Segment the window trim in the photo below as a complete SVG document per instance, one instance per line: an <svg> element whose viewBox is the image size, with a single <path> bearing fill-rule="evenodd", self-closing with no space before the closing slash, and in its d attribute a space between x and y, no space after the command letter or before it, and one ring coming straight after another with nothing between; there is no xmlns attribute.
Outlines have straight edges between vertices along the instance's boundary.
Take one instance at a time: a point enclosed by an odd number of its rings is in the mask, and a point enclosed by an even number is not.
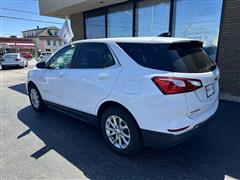
<svg viewBox="0 0 240 180"><path fill-rule="evenodd" d="M174 4L174 0L170 0L170 8L169 12L170 10L169 15L169 24L168 31L170 32L170 36L172 37L173 29L173 21L174 7L175 9Z"/></svg>
<svg viewBox="0 0 240 180"><path fill-rule="evenodd" d="M72 64L72 69L90 70L96 70L96 69L100 70L113 68L121 66L120 65L119 60L117 58L115 54L111 48L108 43L102 42L80 42L82 43L78 43L78 47L79 45L77 52L75 53L78 53L74 55L77 56L74 58L74 62ZM94 44L92 43L97 44L102 44L106 45L106 46L111 54L113 58L115 63L112 65L108 67L98 68L81 68L77 67L77 59L78 59L77 57L80 57L81 50L84 44Z"/></svg>

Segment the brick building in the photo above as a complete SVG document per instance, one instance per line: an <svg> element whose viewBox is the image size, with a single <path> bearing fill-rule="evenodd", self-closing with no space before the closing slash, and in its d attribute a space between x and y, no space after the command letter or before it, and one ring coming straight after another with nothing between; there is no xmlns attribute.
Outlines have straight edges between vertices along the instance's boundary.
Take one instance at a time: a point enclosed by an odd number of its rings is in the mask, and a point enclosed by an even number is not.
<svg viewBox="0 0 240 180"><path fill-rule="evenodd" d="M235 101L240 101L240 0L225 0L223 4L222 18L221 20L220 31L218 51L218 55L217 59L219 66L221 70L221 74L220 85L221 95L223 99L227 99Z"/></svg>
<svg viewBox="0 0 240 180"><path fill-rule="evenodd" d="M164 32L171 32L171 36L176 37L185 37L199 39L204 42L204 47L212 59L218 63L221 70L221 79L220 84L221 98L232 100L240 102L240 25L240 0L215 0L207 1L185 0L101 0L93 0L77 1L79 0L65 1L60 3L56 0L49 1L39 0L40 14L48 16L65 18L67 16L70 18L75 40L87 38L118 37L141 36L156 36Z"/></svg>

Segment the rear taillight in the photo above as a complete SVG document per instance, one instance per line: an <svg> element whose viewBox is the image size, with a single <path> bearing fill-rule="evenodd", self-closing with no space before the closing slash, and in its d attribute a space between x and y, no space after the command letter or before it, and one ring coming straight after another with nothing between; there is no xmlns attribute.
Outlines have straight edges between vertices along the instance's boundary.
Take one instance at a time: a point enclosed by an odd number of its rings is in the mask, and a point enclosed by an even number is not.
<svg viewBox="0 0 240 180"><path fill-rule="evenodd" d="M169 77L161 77L157 76L159 77L153 77L152 80L155 84L161 91L162 93L166 95L170 94L174 94L181 93L190 92L198 89L202 87L202 84L200 80L194 79L185 78Z"/></svg>
<svg viewBox="0 0 240 180"><path fill-rule="evenodd" d="M19 58L15 59L15 61L22 61L20 60L22 59Z"/></svg>

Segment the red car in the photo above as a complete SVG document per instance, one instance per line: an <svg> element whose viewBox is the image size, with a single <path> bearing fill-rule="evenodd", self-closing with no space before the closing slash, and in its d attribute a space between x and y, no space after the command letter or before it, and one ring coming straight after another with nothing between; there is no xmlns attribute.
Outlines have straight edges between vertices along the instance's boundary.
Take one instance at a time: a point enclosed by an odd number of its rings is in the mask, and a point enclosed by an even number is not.
<svg viewBox="0 0 240 180"><path fill-rule="evenodd" d="M33 57L31 53L26 52L22 52L21 54L24 58L28 59L32 59Z"/></svg>

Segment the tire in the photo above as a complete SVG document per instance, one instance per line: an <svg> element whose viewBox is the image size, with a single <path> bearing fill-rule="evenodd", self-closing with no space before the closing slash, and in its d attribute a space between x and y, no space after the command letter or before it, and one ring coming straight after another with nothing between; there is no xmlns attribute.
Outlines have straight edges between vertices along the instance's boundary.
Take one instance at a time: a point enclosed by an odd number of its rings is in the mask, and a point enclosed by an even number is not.
<svg viewBox="0 0 240 180"><path fill-rule="evenodd" d="M130 113L123 108L119 107L111 107L106 110L102 115L101 120L101 131L104 139L107 145L115 152L121 155L123 155L130 156L135 155L139 152L143 145L140 131L137 125L136 124L135 120ZM113 126L117 124L117 126Z"/></svg>
<svg viewBox="0 0 240 180"><path fill-rule="evenodd" d="M39 92L39 91L35 85L30 85L28 89L29 93L29 97L31 104L32 108L37 112L42 112L46 111L46 107L42 98Z"/></svg>
<svg viewBox="0 0 240 180"><path fill-rule="evenodd" d="M2 70L5 70L6 68L6 66L4 65L2 65Z"/></svg>
<svg viewBox="0 0 240 180"><path fill-rule="evenodd" d="M17 68L24 69L25 65L21 66L22 65L18 65Z"/></svg>
<svg viewBox="0 0 240 180"><path fill-rule="evenodd" d="M27 60L25 67L28 67L28 62Z"/></svg>

